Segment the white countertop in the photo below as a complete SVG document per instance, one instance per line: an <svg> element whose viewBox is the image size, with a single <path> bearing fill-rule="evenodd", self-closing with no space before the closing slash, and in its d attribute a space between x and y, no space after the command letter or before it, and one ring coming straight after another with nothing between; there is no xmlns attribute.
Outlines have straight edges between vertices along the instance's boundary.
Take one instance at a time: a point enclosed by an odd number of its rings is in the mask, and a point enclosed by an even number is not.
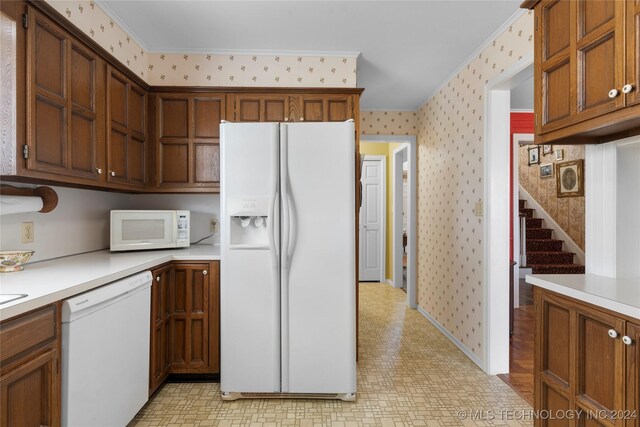
<svg viewBox="0 0 640 427"><path fill-rule="evenodd" d="M26 264L22 272L0 273L0 294L27 294L27 297L0 305L0 321L95 288L170 261L204 261L220 259L220 247L216 245L194 245L187 248L130 252L112 252L105 250L76 255L45 261Z"/></svg>
<svg viewBox="0 0 640 427"><path fill-rule="evenodd" d="M590 274L541 274L539 275L526 275L526 282L554 292L610 310L640 320L640 278L630 279L618 279Z"/></svg>

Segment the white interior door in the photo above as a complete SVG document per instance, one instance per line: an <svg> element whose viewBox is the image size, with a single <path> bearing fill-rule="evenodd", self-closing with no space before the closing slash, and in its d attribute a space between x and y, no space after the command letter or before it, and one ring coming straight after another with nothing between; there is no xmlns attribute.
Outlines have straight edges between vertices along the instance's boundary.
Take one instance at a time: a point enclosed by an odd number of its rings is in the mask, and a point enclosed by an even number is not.
<svg viewBox="0 0 640 427"><path fill-rule="evenodd" d="M384 245L384 224L385 174L384 156L365 156L362 166L362 206L360 210L360 230L359 275L361 281L383 281Z"/></svg>

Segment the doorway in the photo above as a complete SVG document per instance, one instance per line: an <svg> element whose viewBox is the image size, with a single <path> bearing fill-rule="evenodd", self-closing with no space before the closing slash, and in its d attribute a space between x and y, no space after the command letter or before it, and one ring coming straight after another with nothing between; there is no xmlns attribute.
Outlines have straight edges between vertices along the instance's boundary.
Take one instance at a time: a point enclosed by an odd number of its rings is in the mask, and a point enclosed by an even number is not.
<svg viewBox="0 0 640 427"><path fill-rule="evenodd" d="M365 174L365 161L372 155L384 156L386 160L385 201L386 210L385 231L382 235L384 242L382 248L382 269L383 275L379 280L397 288L403 288L407 294L407 305L411 308L416 308L416 166L416 137L405 135L401 136L391 135L361 135L360 142L361 160L362 164L363 204L360 211L361 225L360 245L364 246L363 238L364 214L366 193L364 180L368 179ZM360 260L362 260L363 250L360 250Z"/></svg>
<svg viewBox="0 0 640 427"><path fill-rule="evenodd" d="M360 211L359 250L359 275L360 281L366 281L383 282L385 277L385 245L387 204L386 199L387 188L386 169L386 156L365 154L362 161L361 172L362 194L362 205Z"/></svg>

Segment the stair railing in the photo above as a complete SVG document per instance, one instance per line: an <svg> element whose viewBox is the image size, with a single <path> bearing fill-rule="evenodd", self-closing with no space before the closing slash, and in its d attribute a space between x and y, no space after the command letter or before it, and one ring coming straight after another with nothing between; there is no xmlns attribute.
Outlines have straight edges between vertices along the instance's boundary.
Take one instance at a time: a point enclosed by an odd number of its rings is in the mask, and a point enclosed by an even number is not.
<svg viewBox="0 0 640 427"><path fill-rule="evenodd" d="M527 266L527 260L526 237L526 216L520 216L520 266Z"/></svg>

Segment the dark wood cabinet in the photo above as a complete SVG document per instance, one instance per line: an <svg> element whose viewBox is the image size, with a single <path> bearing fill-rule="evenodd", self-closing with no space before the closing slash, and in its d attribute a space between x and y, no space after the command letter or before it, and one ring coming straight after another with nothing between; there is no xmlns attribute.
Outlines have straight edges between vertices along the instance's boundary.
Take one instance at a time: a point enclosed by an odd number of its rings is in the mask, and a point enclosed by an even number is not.
<svg viewBox="0 0 640 427"><path fill-rule="evenodd" d="M219 344L220 331L219 318L220 306L219 261L176 261L158 267L152 270L153 280L151 291L151 323L149 395L153 394L166 380L170 374L216 374L220 373Z"/></svg>
<svg viewBox="0 0 640 427"><path fill-rule="evenodd" d="M253 94L242 94L233 95L232 117L234 122L286 122L290 120L289 94L267 94L263 93Z"/></svg>
<svg viewBox="0 0 640 427"><path fill-rule="evenodd" d="M144 188L146 184L146 154L147 124L146 120L147 102L147 92L110 65L107 69L107 84L106 113L107 127L107 182L132 187Z"/></svg>
<svg viewBox="0 0 640 427"><path fill-rule="evenodd" d="M59 369L60 341L60 330L59 305L55 304L5 321L0 326L0 341L2 343L0 359L0 426L60 426L61 388Z"/></svg>
<svg viewBox="0 0 640 427"><path fill-rule="evenodd" d="M638 425L638 387L640 371L637 364L639 352L637 343L640 328L626 317L586 303L555 294L535 287L536 326L534 372L535 403L533 409L547 411L571 411L564 414L582 414L577 425ZM555 420L539 418L535 420L537 426L550 424ZM569 418L561 421L569 425Z"/></svg>
<svg viewBox="0 0 640 427"><path fill-rule="evenodd" d="M535 95L536 143L596 143L616 139L640 132L640 108L637 91L640 57L637 44L640 27L640 7L636 0L544 0L525 2L524 6L535 8Z"/></svg>
<svg viewBox="0 0 640 427"><path fill-rule="evenodd" d="M305 93L297 94L267 94L263 93L249 94L232 94L231 111L229 115L233 121L242 122L320 122L343 121L355 118L354 106L358 105L358 99L355 95L345 94Z"/></svg>
<svg viewBox="0 0 640 427"><path fill-rule="evenodd" d="M219 124L226 116L226 94L212 93L200 93L194 94L184 93L152 94L155 122L153 128L156 135L152 157L155 162L155 187L160 190L177 191L218 191L220 182L220 154L219 149L220 137Z"/></svg>
<svg viewBox="0 0 640 427"><path fill-rule="evenodd" d="M347 95L325 95L321 94L313 95L308 95L290 96L290 120L296 122L336 122L345 121L349 119L354 119L353 104L353 100L351 96Z"/></svg>
<svg viewBox="0 0 640 427"><path fill-rule="evenodd" d="M66 32L45 15L28 6L27 54L27 139L26 168L44 176L52 175L55 180L57 175L65 175L74 181L95 184L100 181L99 162L103 157L104 137L104 106L100 101L104 99L104 62L93 52Z"/></svg>
<svg viewBox="0 0 640 427"><path fill-rule="evenodd" d="M153 282L151 289L151 325L150 348L150 378L149 395L153 394L158 387L166 380L171 368L170 340L171 334L171 301L172 265L168 264L152 270Z"/></svg>
<svg viewBox="0 0 640 427"><path fill-rule="evenodd" d="M186 262L175 262L173 268L173 280L171 294L171 342L172 362L171 373L219 373L219 261L198 263Z"/></svg>

